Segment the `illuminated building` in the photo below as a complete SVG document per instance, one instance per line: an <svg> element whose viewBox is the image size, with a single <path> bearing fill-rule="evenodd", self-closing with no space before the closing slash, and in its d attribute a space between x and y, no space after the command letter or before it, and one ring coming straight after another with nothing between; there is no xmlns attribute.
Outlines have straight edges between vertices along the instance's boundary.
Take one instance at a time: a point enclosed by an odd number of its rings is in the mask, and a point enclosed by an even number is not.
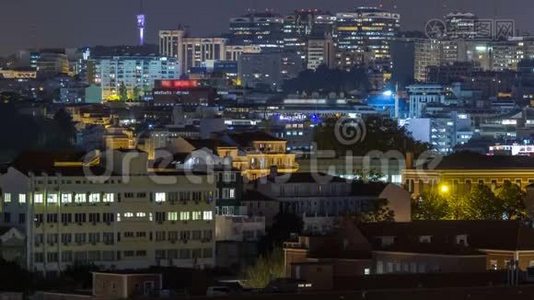
<svg viewBox="0 0 534 300"><path fill-rule="evenodd" d="M263 49L280 48L284 46L283 31L284 19L282 16L269 12L264 12L260 13L251 13L243 16L230 19L230 44L235 45L256 45Z"/></svg>
<svg viewBox="0 0 534 300"><path fill-rule="evenodd" d="M185 30L181 29L176 30L161 30L159 33L159 50L161 56L170 57L175 57L180 67L181 72L185 74L189 72L191 68L201 67L203 63L210 61L216 61L225 60L227 55L226 50L227 39L216 37L187 37Z"/></svg>
<svg viewBox="0 0 534 300"><path fill-rule="evenodd" d="M531 157L515 156L488 156L472 153L458 153L443 158L436 167L429 169L425 166L408 168L404 170L402 175L405 188L415 196L419 195L426 190L435 187L447 186L447 191L452 195L463 195L469 191L474 185L483 184L493 189L507 182L519 185L523 189L534 182L534 161Z"/></svg>
<svg viewBox="0 0 534 300"><path fill-rule="evenodd" d="M25 157L12 166L1 176L3 224L18 228L27 236L26 259L25 267L29 270L53 276L73 265L91 263L108 268L121 269L139 269L157 265L187 268L214 267L214 247L215 182L212 174L194 174L200 183L195 183L181 171L157 171L147 170L146 154L135 151L113 151L114 160L106 173L98 157L83 163L80 158L44 155Z"/></svg>
<svg viewBox="0 0 534 300"><path fill-rule="evenodd" d="M24 70L26 69L9 69L3 70L5 69L0 69L0 78L9 79L34 79L38 76L36 70L32 69Z"/></svg>
<svg viewBox="0 0 534 300"><path fill-rule="evenodd" d="M308 53L307 48L307 41L314 33L316 37L324 37L326 33L319 34L315 29L315 19L321 12L316 9L300 9L302 10L297 10L284 18L283 32L284 50L291 52L296 52L298 63L303 64L308 60L307 57Z"/></svg>
<svg viewBox="0 0 534 300"><path fill-rule="evenodd" d="M33 69L37 71L37 76L54 76L60 74L69 74L70 69L69 64L69 58L66 53L66 49L40 49L38 50L23 50L18 52L17 56L18 63L21 67Z"/></svg>
<svg viewBox="0 0 534 300"><path fill-rule="evenodd" d="M445 89L442 85L430 84L419 84L406 87L408 91L409 97L409 118L418 118L422 116L424 109L427 104L434 103L443 103L445 99Z"/></svg>
<svg viewBox="0 0 534 300"><path fill-rule="evenodd" d="M353 12L345 12L336 14L336 20L334 34L334 40L336 41L338 60L338 64L340 68L350 68L361 63L369 64L381 70L390 70L392 67L390 48L390 42L396 37L400 27L400 15L375 8L360 7Z"/></svg>
<svg viewBox="0 0 534 300"><path fill-rule="evenodd" d="M489 147L489 155L500 155L521 156L534 156L534 145L530 144L524 144L515 143L511 144L497 144Z"/></svg>
<svg viewBox="0 0 534 300"><path fill-rule="evenodd" d="M268 175L272 168L277 168L278 172L283 173L293 173L298 171L298 165L295 160L295 154L287 153L287 141L259 131L252 132L233 133L222 135L216 139L180 139L171 147L174 152L181 153L190 153L206 148L215 156L211 158L212 164L222 160L231 162L232 167L239 171L243 177L252 180Z"/></svg>
<svg viewBox="0 0 534 300"><path fill-rule="evenodd" d="M185 31L180 29L181 30L159 30L159 55L166 57L173 57L178 58L179 54L179 45L184 36Z"/></svg>
<svg viewBox="0 0 534 300"><path fill-rule="evenodd" d="M196 80L157 80L153 92L154 105L173 105L177 104L188 107L207 106L214 104L215 99L217 96L216 91L214 88L207 86L202 86L200 82Z"/></svg>
<svg viewBox="0 0 534 300"><path fill-rule="evenodd" d="M308 39L307 44L307 69L315 70L321 65L325 65L326 67L331 68L335 67L335 46L331 36L327 36L324 38L312 38Z"/></svg>
<svg viewBox="0 0 534 300"><path fill-rule="evenodd" d="M238 61L240 56L245 53L260 53L262 49L258 46L252 45L226 45L225 50L226 53L225 58L226 61Z"/></svg>
<svg viewBox="0 0 534 300"><path fill-rule="evenodd" d="M419 142L428 143L432 145L433 149L444 155L452 153L457 145L462 145L468 142L474 136L474 130L470 116L463 114L459 114L455 112L442 112L444 113L427 115L421 118L415 118L406 120L405 127L407 131L411 133L412 137Z"/></svg>
<svg viewBox="0 0 534 300"><path fill-rule="evenodd" d="M151 56L114 56L112 57L104 57L93 59L91 65L94 69L90 73L95 75L89 81L100 86L102 99L106 101L129 100L136 100L151 98L154 81L162 79L178 79L181 73L176 59L172 58ZM123 84L126 89L127 99L121 99L120 89Z"/></svg>
<svg viewBox="0 0 534 300"><path fill-rule="evenodd" d="M281 85L283 80L282 75L282 53L248 53L240 56L238 66L239 77L243 87L262 88L269 90L277 90Z"/></svg>

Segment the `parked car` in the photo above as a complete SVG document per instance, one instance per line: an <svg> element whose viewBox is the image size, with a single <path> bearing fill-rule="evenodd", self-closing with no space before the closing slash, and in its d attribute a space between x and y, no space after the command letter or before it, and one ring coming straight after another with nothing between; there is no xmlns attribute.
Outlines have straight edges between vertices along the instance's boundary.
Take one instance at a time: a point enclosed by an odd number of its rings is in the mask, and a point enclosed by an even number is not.
<svg viewBox="0 0 534 300"><path fill-rule="evenodd" d="M227 296L231 294L231 290L229 287L225 286L209 286L206 292L206 296L210 297L214 297Z"/></svg>

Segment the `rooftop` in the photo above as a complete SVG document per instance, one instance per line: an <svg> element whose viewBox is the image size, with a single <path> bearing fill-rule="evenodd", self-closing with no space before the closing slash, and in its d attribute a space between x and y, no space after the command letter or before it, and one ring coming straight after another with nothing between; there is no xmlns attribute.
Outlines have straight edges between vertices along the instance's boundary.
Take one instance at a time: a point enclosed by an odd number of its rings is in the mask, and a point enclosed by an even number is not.
<svg viewBox="0 0 534 300"><path fill-rule="evenodd" d="M488 156L470 152L460 152L446 157L445 156L436 168L436 170L453 170L460 169L464 170L475 169L534 169L534 158L521 156Z"/></svg>

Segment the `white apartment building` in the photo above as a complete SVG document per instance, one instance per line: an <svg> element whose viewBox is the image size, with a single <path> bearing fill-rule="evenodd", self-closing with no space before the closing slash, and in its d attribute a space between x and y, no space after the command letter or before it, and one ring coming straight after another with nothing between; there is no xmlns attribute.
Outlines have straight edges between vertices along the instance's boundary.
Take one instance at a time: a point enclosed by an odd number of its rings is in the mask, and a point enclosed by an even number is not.
<svg viewBox="0 0 534 300"><path fill-rule="evenodd" d="M96 158L91 164L55 160L46 166L41 162L36 165L13 165L0 177L2 220L3 225L15 227L26 234L26 266L28 270L42 272L47 275L56 274L74 263L93 263L104 268L123 269L145 268L156 265L190 268L202 268L214 266L214 248L216 183L213 174L196 174L192 177L177 171L146 171L147 154L135 151L115 151L111 172L107 172L97 163L103 160ZM110 175L88 176L87 171Z"/></svg>
<svg viewBox="0 0 534 300"><path fill-rule="evenodd" d="M126 89L128 99L135 100L151 96L155 81L163 79L179 79L181 74L177 60L173 58L149 56L115 56L95 59L92 64L94 67L92 82L101 87L101 96L102 100L121 100L121 87L123 84Z"/></svg>
<svg viewBox="0 0 534 300"><path fill-rule="evenodd" d="M426 105L430 103L443 103L445 100L445 89L442 85L434 84L414 84L416 85L407 86L406 88L408 92L409 98L409 118L420 118Z"/></svg>

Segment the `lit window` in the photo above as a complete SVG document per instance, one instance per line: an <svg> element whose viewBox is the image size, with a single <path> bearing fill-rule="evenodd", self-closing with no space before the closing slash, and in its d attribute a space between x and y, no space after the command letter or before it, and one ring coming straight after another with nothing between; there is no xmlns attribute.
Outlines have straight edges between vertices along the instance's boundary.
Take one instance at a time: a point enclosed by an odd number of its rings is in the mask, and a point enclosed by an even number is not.
<svg viewBox="0 0 534 300"><path fill-rule="evenodd" d="M76 194L75 195L74 201L77 203L85 203L86 201L86 194L78 193Z"/></svg>
<svg viewBox="0 0 534 300"><path fill-rule="evenodd" d="M124 213L124 217L126 218L130 218L134 216L135 215L131 212L126 212L128 213Z"/></svg>
<svg viewBox="0 0 534 300"><path fill-rule="evenodd" d="M178 216L177 212L168 212L168 218L166 218L170 221L176 221L178 220Z"/></svg>
<svg viewBox="0 0 534 300"><path fill-rule="evenodd" d="M136 218L137 217L141 218L146 217L146 213L144 212L137 212L136 214Z"/></svg>
<svg viewBox="0 0 534 300"><path fill-rule="evenodd" d="M117 222L120 222L121 220L121 214L119 213L117 213L117 217L116 218Z"/></svg>
<svg viewBox="0 0 534 300"><path fill-rule="evenodd" d="M180 220L185 221L190 219L190 213L188 212L180 212Z"/></svg>
<svg viewBox="0 0 534 300"><path fill-rule="evenodd" d="M165 202L166 200L166 194L164 193L155 193L155 202Z"/></svg>
<svg viewBox="0 0 534 300"><path fill-rule="evenodd" d="M213 218L213 212L211 211L204 211L203 214L203 219L206 220L212 220Z"/></svg>
<svg viewBox="0 0 534 300"><path fill-rule="evenodd" d="M6 203L10 203L11 201L11 194L9 193L5 193L4 196L4 202Z"/></svg>
<svg viewBox="0 0 534 300"><path fill-rule="evenodd" d="M58 195L56 194L48 194L47 197L47 203L50 204L54 204L58 203Z"/></svg>
<svg viewBox="0 0 534 300"><path fill-rule="evenodd" d="M234 190L233 188L229 190L229 197L230 199L234 199L235 197L235 188Z"/></svg>
<svg viewBox="0 0 534 300"><path fill-rule="evenodd" d="M107 193L103 195L103 202L108 203L114 202L114 194L112 193Z"/></svg>
<svg viewBox="0 0 534 300"><path fill-rule="evenodd" d="M96 193L91 193L89 196L89 202L91 203L95 203L100 202L100 194Z"/></svg>
<svg viewBox="0 0 534 300"><path fill-rule="evenodd" d="M19 203L22 204L26 203L26 194L19 194Z"/></svg>
<svg viewBox="0 0 534 300"><path fill-rule="evenodd" d="M43 194L38 193L40 194L35 194L34 197L34 203L43 203L44 201L44 199Z"/></svg>
<svg viewBox="0 0 534 300"><path fill-rule="evenodd" d="M370 268L365 268L364 271L364 275L370 275Z"/></svg>
<svg viewBox="0 0 534 300"><path fill-rule="evenodd" d="M202 216L202 212L198 211L194 211L193 213L192 211L192 220L200 220Z"/></svg>
<svg viewBox="0 0 534 300"><path fill-rule="evenodd" d="M61 199L62 203L72 203L72 194L68 193L70 194L63 194L61 195Z"/></svg>

